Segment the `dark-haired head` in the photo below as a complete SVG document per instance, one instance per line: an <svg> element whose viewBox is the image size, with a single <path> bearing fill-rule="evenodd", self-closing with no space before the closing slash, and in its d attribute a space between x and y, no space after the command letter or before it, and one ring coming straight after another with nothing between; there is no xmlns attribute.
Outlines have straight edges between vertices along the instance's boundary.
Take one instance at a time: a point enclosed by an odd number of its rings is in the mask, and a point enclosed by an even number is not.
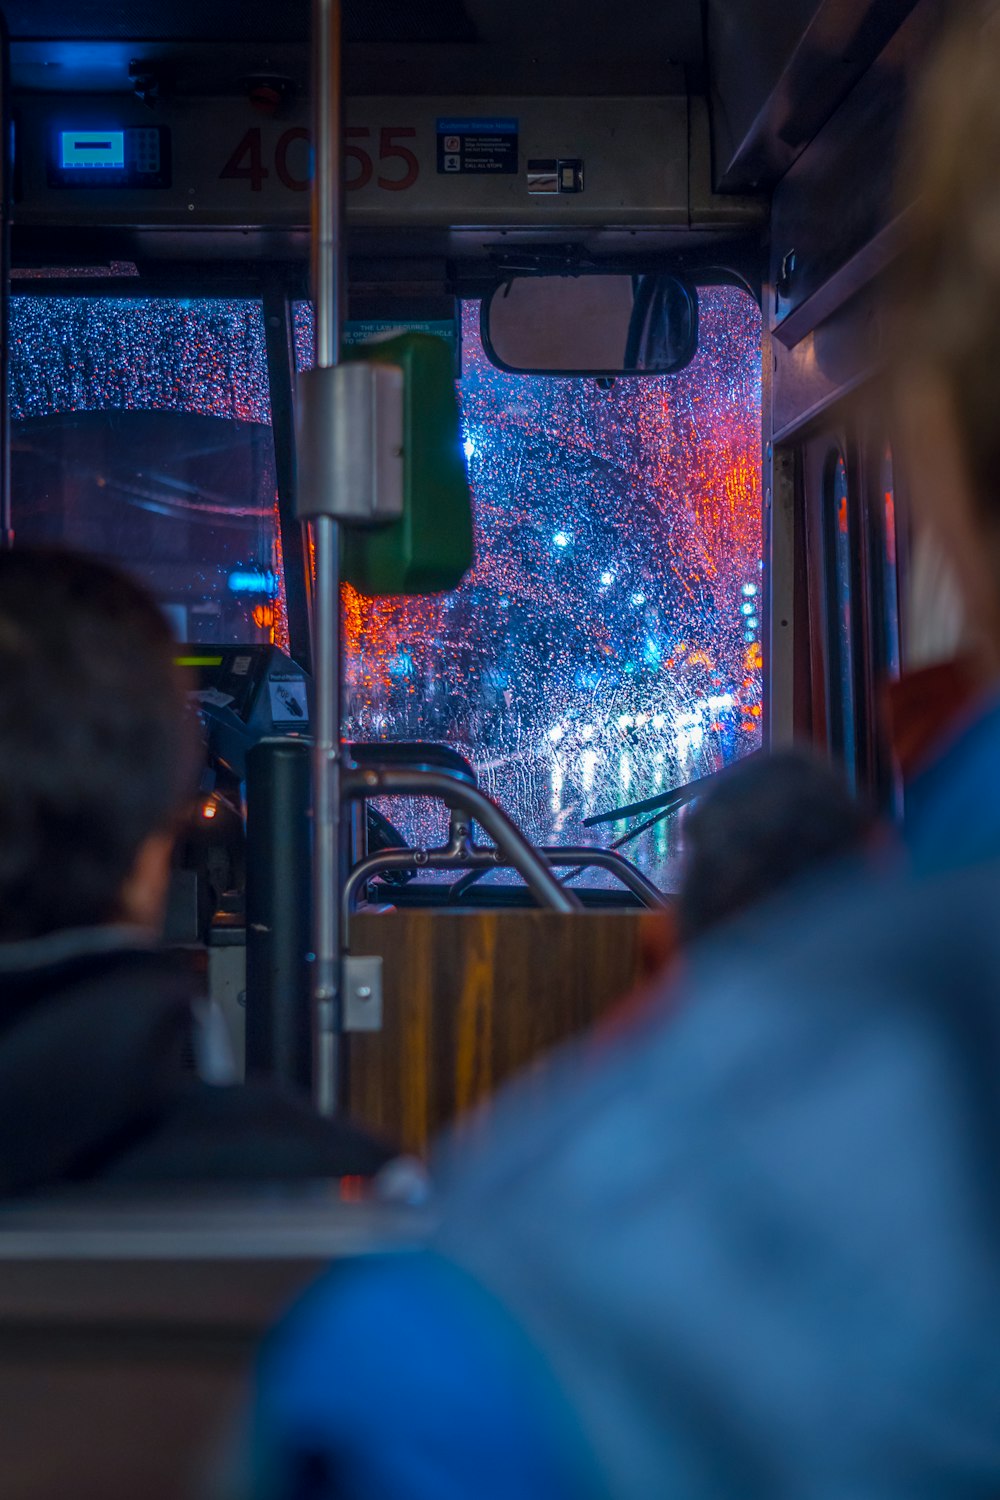
<svg viewBox="0 0 1000 1500"><path fill-rule="evenodd" d="M124 920L155 924L165 890L174 819L189 791L194 764L192 732L185 713L184 685L176 665L170 628L153 600L123 573L95 559L53 549L16 549L0 554L0 941L34 938L54 931Z"/></svg>
<svg viewBox="0 0 1000 1500"><path fill-rule="evenodd" d="M678 920L682 938L692 940L837 860L860 852L872 827L869 815L855 800L841 775L815 755L802 749L757 756L727 769L689 811L684 826L684 862L678 901Z"/></svg>

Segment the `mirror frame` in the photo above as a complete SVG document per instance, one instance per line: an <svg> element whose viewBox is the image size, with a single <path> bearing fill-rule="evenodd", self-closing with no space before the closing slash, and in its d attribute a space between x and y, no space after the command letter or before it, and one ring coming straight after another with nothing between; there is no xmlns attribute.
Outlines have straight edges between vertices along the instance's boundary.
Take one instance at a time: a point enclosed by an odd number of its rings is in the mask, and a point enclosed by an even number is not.
<svg viewBox="0 0 1000 1500"><path fill-rule="evenodd" d="M520 377L609 380L669 378L687 368L697 354L699 325L698 284L682 272L665 268L645 271L609 267L577 272L520 270L512 273L497 283L481 301L479 323L481 341L490 363L502 372ZM496 352L489 332L489 314L494 300L515 280L581 279L593 276L617 276L628 275L636 279L640 277L670 277L686 290L692 303L692 317L694 328L694 348L690 356L667 368L654 371L614 369L582 371L578 369L533 370L509 365Z"/></svg>

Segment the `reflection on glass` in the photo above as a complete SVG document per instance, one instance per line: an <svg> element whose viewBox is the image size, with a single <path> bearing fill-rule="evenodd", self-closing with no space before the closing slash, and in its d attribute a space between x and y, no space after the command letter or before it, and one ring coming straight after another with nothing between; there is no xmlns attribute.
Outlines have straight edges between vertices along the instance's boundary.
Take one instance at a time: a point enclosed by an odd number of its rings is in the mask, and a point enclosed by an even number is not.
<svg viewBox="0 0 1000 1500"><path fill-rule="evenodd" d="M833 464L830 490L827 499L832 540L832 596L834 623L830 648L833 661L831 676L833 719L835 727L835 747L842 752L847 773L853 785L856 780L856 748L854 647L852 621L853 605L852 574L852 543L847 470L843 456L838 453Z"/></svg>
<svg viewBox="0 0 1000 1500"><path fill-rule="evenodd" d="M252 301L194 301L21 297L11 307L12 506L15 535L23 542L57 542L84 548L119 561L151 589L172 619L178 638L202 642L282 641L281 562L276 552L275 473L260 304Z"/></svg>
<svg viewBox="0 0 1000 1500"><path fill-rule="evenodd" d="M476 764L483 785L538 843L575 843L587 836L581 825L587 814L646 797L722 765L761 743L761 626L760 313L754 302L735 288L702 291L700 349L691 366L674 378L617 381L609 391L593 381L510 376L489 365L478 338L478 304L466 304L463 321L463 442L475 499L477 566L457 592L428 599L366 599L346 592L348 737L447 740ZM634 850L641 865L657 878L669 853L668 828L661 824ZM435 813L406 824L411 835L424 842L442 832ZM311 344L308 309L298 309L299 361L307 363Z"/></svg>
<svg viewBox="0 0 1000 1500"><path fill-rule="evenodd" d="M898 678L901 666L897 548L893 462L891 447L887 444L883 450L881 472L881 490L883 510L882 549L883 579L883 628L886 671L890 678Z"/></svg>

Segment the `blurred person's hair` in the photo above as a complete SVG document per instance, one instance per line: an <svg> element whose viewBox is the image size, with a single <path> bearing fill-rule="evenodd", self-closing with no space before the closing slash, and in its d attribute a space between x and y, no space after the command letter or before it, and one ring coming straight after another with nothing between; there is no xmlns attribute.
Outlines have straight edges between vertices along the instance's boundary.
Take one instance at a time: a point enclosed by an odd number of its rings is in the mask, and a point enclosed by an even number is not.
<svg viewBox="0 0 1000 1500"><path fill-rule="evenodd" d="M968 479L980 522L994 545L993 574L1000 582L1000 391L997 386L997 364L1000 347L1000 84L1000 0L963 0L960 17L946 32L919 82L903 146L899 201L906 218L903 252L892 278L896 299L896 346L901 371L928 370L943 383L963 447Z"/></svg>
<svg viewBox="0 0 1000 1500"><path fill-rule="evenodd" d="M873 825L869 813L854 799L842 775L810 751L794 749L757 755L726 769L690 808L684 822L684 851L676 917L682 941L693 940L832 862L861 851Z"/></svg>
<svg viewBox="0 0 1000 1500"><path fill-rule="evenodd" d="M170 828L182 802L193 791L194 734L185 709L185 691L169 626L153 600L132 580L101 561L54 549L16 549L0 553L0 940L35 938L58 930L115 921L121 890L147 837Z"/></svg>

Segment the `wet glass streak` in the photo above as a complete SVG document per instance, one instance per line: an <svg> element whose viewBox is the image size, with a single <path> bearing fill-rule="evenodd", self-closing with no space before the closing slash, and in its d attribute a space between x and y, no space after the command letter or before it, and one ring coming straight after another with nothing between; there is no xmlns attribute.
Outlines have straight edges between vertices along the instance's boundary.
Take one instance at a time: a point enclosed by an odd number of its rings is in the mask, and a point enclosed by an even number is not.
<svg viewBox="0 0 1000 1500"><path fill-rule="evenodd" d="M124 564L156 594L182 638L207 642L288 641L275 501L275 472L261 306L253 300L175 299L14 297L11 307L12 498L16 536L25 541L59 542L97 551Z"/></svg>
<svg viewBox="0 0 1000 1500"><path fill-rule="evenodd" d="M586 838L582 818L684 782L759 745L761 718L761 617L760 312L750 298L736 289L703 292L700 351L689 369L673 379L620 380L607 392L593 382L509 376L489 365L479 340L477 304L464 309L463 440L475 501L477 563L467 580L452 594L422 600L366 599L346 590L347 734L360 739L428 738L452 743L476 765L483 785L539 843L574 843ZM636 849L639 864L661 879L669 856L669 830L661 825ZM440 816L429 808L404 820L417 842L431 841L442 832ZM300 360L309 358L308 316L298 317Z"/></svg>

